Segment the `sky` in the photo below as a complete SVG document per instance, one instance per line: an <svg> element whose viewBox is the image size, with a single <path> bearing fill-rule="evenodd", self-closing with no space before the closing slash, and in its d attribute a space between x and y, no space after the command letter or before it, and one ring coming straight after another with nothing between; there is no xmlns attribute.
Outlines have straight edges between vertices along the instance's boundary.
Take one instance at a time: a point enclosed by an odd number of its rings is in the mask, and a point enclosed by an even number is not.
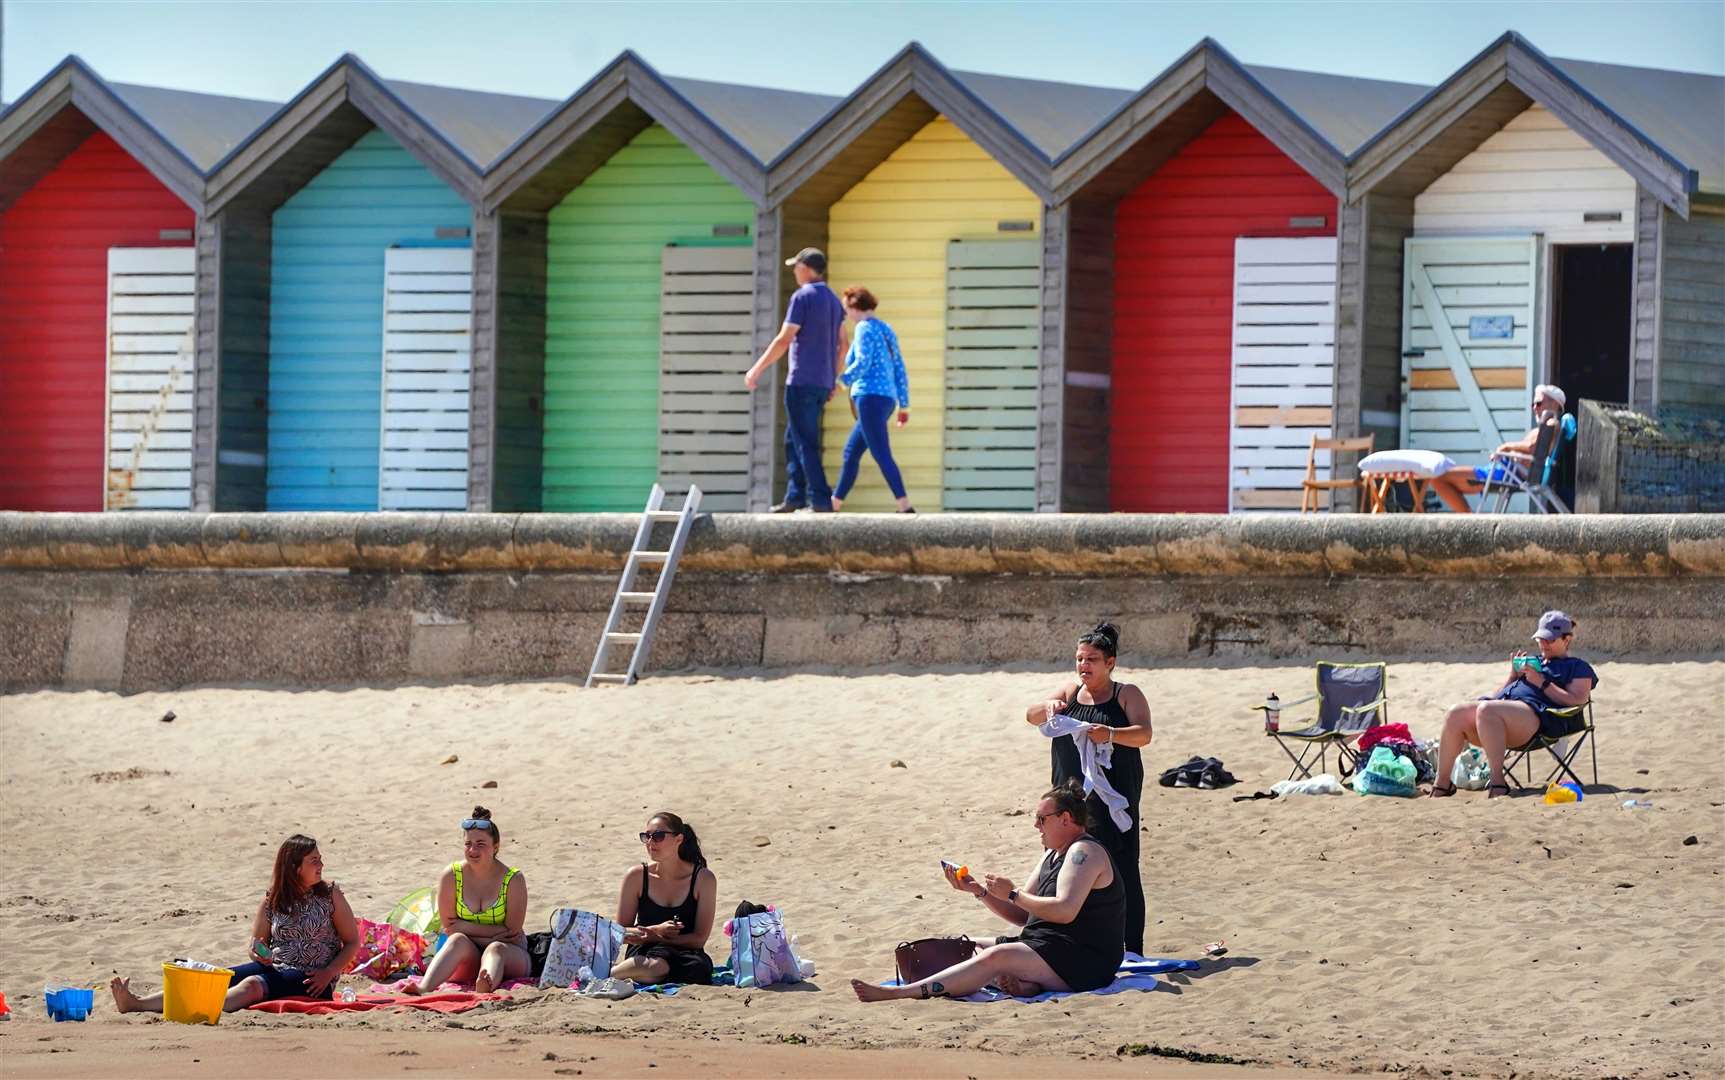
<svg viewBox="0 0 1725 1080"><path fill-rule="evenodd" d="M1601 0L1597 2L1243 2L847 2L523 2L298 0L113 2L109 0L0 0L0 98L11 101L71 52L111 80L281 101L290 97L345 51L356 53L385 77L557 99L565 98L624 48L632 48L664 74L843 95L849 92L911 39L920 41L950 68L1137 89L1205 35L1249 63L1430 84L1440 81L1506 30L1516 29L1549 55L1725 75L1725 0Z"/></svg>

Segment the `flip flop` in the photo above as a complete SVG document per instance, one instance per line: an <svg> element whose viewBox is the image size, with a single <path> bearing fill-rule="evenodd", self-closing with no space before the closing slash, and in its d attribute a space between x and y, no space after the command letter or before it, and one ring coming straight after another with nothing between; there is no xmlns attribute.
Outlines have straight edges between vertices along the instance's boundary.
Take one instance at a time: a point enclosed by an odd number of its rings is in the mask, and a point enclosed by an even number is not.
<svg viewBox="0 0 1725 1080"><path fill-rule="evenodd" d="M1448 785L1440 785L1433 783L1429 792L1428 797L1436 798L1449 797L1456 795L1456 786L1452 783Z"/></svg>

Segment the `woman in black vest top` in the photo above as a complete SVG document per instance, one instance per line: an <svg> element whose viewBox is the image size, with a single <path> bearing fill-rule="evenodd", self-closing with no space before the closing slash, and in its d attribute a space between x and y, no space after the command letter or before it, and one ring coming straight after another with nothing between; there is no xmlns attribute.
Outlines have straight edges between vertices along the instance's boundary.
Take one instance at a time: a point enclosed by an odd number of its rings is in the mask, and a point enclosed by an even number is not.
<svg viewBox="0 0 1725 1080"><path fill-rule="evenodd" d="M1146 909L1140 873L1140 804L1144 774L1140 749L1152 741L1151 713L1145 694L1135 686L1114 682L1120 631L1106 621L1078 638L1075 655L1076 680L1063 683L1051 696L1028 707L1026 722L1039 726L1058 714L1098 726L1088 732L1092 743L1113 745L1111 765L1103 771L1110 785L1126 799L1130 826L1123 830L1114 823L1104 802L1094 793L1090 794L1088 808L1096 839L1108 851L1126 892L1124 943L1126 950L1142 955ZM1057 788L1073 780L1081 785L1084 779L1079 751L1071 736L1061 735L1051 739L1052 782Z"/></svg>
<svg viewBox="0 0 1725 1080"><path fill-rule="evenodd" d="M675 814L663 811L652 816L640 838L650 862L635 865L627 872L621 888L617 922L625 928L625 941L629 945L625 958L612 966L611 977L632 979L639 983L668 982L707 985L712 983L713 964L704 947L712 929L717 893L716 876L708 869L694 829Z"/></svg>

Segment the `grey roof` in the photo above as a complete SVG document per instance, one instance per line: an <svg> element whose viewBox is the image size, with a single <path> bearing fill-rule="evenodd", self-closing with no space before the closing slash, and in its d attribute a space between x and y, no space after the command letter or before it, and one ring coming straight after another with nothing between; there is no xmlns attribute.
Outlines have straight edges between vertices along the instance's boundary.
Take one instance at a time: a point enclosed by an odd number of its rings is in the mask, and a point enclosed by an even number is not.
<svg viewBox="0 0 1725 1080"><path fill-rule="evenodd" d="M833 96L665 76L665 81L763 163L769 161L841 101Z"/></svg>
<svg viewBox="0 0 1725 1080"><path fill-rule="evenodd" d="M201 171L205 172L277 110L277 103L121 83L107 83L110 89L183 154Z"/></svg>
<svg viewBox="0 0 1725 1080"><path fill-rule="evenodd" d="M1553 58L1552 62L1624 120L1685 165L1699 172L1701 192L1725 195L1725 77L1558 58Z"/></svg>
<svg viewBox="0 0 1725 1080"><path fill-rule="evenodd" d="M1351 153L1431 89L1427 86L1254 65L1241 66L1344 155Z"/></svg>
<svg viewBox="0 0 1725 1080"><path fill-rule="evenodd" d="M479 167L486 166L558 105L557 101L394 80L383 80L386 86L401 98L406 105Z"/></svg>
<svg viewBox="0 0 1725 1080"><path fill-rule="evenodd" d="M961 82L1048 157L1053 158L1089 132L1115 109L1136 92L1130 90L1028 79L974 72L952 71L952 76Z"/></svg>

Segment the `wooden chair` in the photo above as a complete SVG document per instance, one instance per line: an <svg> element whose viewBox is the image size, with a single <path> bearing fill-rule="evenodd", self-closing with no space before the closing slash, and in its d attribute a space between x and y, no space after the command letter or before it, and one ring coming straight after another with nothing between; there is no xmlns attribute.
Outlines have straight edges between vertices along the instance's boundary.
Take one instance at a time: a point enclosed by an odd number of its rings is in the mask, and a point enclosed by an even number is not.
<svg viewBox="0 0 1725 1080"><path fill-rule="evenodd" d="M1369 434L1360 437L1350 438L1322 438L1312 435L1305 478L1302 483L1302 514L1320 509L1318 492L1323 491L1359 488L1364 492L1364 485L1361 478L1320 480L1316 478L1316 456L1319 450L1325 450L1369 454L1373 452L1376 434Z"/></svg>

